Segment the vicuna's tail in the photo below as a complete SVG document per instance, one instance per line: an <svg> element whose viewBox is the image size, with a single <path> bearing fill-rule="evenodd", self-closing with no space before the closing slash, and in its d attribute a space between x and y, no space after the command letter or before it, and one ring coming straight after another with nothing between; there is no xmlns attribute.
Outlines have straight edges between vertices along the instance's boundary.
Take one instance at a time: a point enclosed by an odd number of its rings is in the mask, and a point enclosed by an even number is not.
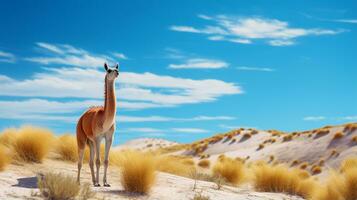
<svg viewBox="0 0 357 200"><path fill-rule="evenodd" d="M82 125L83 115L79 120L77 124L76 131L77 143L78 149L84 149L87 142L87 137L83 129Z"/></svg>

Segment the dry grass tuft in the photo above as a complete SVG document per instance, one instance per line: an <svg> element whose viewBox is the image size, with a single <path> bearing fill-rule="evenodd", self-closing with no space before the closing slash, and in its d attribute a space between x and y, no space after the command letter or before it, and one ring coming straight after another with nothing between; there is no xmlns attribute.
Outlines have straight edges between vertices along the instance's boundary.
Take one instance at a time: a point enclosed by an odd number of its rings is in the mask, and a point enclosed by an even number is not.
<svg viewBox="0 0 357 200"><path fill-rule="evenodd" d="M243 133L242 139L245 140L251 138L252 134L251 136L251 133L245 133L244 135Z"/></svg>
<svg viewBox="0 0 357 200"><path fill-rule="evenodd" d="M357 145L357 136L354 136L354 138L353 136L351 140L354 145Z"/></svg>
<svg viewBox="0 0 357 200"><path fill-rule="evenodd" d="M336 132L333 138L335 140L340 139L345 135L341 132L337 132L337 134Z"/></svg>
<svg viewBox="0 0 357 200"><path fill-rule="evenodd" d="M5 145L3 146L11 147L14 143L16 139L17 133L16 135L17 131L15 128L10 128L3 130L3 131L0 136L0 144Z"/></svg>
<svg viewBox="0 0 357 200"><path fill-rule="evenodd" d="M357 168L352 168L354 169L349 170L344 173L340 174L336 173L332 173L329 178L326 185L325 186L320 188L315 194L313 199L316 200L333 200L331 199L338 200L356 200L357 198Z"/></svg>
<svg viewBox="0 0 357 200"><path fill-rule="evenodd" d="M206 196L201 193L196 193L192 199L193 200L210 200L210 197L208 196Z"/></svg>
<svg viewBox="0 0 357 200"><path fill-rule="evenodd" d="M148 193L150 189L154 183L156 175L155 170L156 165L154 157L150 154L146 154L134 151L126 151L121 153L119 162L115 162L121 169L121 183L126 191L144 194Z"/></svg>
<svg viewBox="0 0 357 200"><path fill-rule="evenodd" d="M15 158L20 161L41 163L50 150L51 145L53 141L53 135L49 130L45 129L28 126L20 128L17 134L16 140L14 141L13 146L15 153L16 153Z"/></svg>
<svg viewBox="0 0 357 200"><path fill-rule="evenodd" d="M203 168L209 168L210 164L210 160L204 159L206 160L201 160L198 162L198 166L202 167Z"/></svg>
<svg viewBox="0 0 357 200"><path fill-rule="evenodd" d="M308 199L311 197L315 189L316 183L313 179L309 179L301 177L301 176L297 170L292 170L282 165L272 166L264 164L260 165L256 165L254 168L255 179L254 180L254 185L255 189L259 191L268 192L287 193L293 195L298 195Z"/></svg>
<svg viewBox="0 0 357 200"><path fill-rule="evenodd" d="M256 149L259 150L260 150L264 148L265 147L264 144L259 144L258 148Z"/></svg>
<svg viewBox="0 0 357 200"><path fill-rule="evenodd" d="M158 158L157 156L156 162L157 170L168 173L177 175L182 176L188 177L189 176L191 172L195 170L195 166L190 163L185 162L185 159L173 156L159 156Z"/></svg>
<svg viewBox="0 0 357 200"><path fill-rule="evenodd" d="M294 160L291 164L291 166L295 166L299 164L301 162L298 160Z"/></svg>
<svg viewBox="0 0 357 200"><path fill-rule="evenodd" d="M289 141L291 141L293 137L294 136L290 134L288 135L283 136L283 140L284 142Z"/></svg>
<svg viewBox="0 0 357 200"><path fill-rule="evenodd" d="M306 169L307 168L309 164L306 162L305 162L301 164L299 168L302 169Z"/></svg>
<svg viewBox="0 0 357 200"><path fill-rule="evenodd" d="M343 172L347 171L351 169L357 169L357 157L353 158L349 158L343 161L340 167L340 171Z"/></svg>
<svg viewBox="0 0 357 200"><path fill-rule="evenodd" d="M333 149L330 154L330 157L336 156L335 157L339 156L339 152L335 149Z"/></svg>
<svg viewBox="0 0 357 200"><path fill-rule="evenodd" d="M74 136L67 134L65 135L63 135L58 138L56 144L56 152L60 155L62 160L70 161L74 162L78 160L77 147L76 139Z"/></svg>
<svg viewBox="0 0 357 200"><path fill-rule="evenodd" d="M241 162L234 159L228 158L225 159L221 161L219 161L214 165L213 170L213 175L217 177L221 176L222 177L229 183L233 184L234 185L238 185L242 183L245 179L245 172L244 163Z"/></svg>
<svg viewBox="0 0 357 200"><path fill-rule="evenodd" d="M38 187L42 195L45 199L56 200L67 200L74 199L77 197L84 200L92 197L95 195L91 190L89 184L86 184L81 187L72 176L66 176L59 173L58 174L54 173L46 173L48 174L38 176Z"/></svg>
<svg viewBox="0 0 357 200"><path fill-rule="evenodd" d="M9 153L9 149L4 146L5 145L0 144L0 171L3 171L5 168L10 162L11 161Z"/></svg>
<svg viewBox="0 0 357 200"><path fill-rule="evenodd" d="M347 124L344 129L343 132L347 132L350 133L356 130L357 130L357 124Z"/></svg>
<svg viewBox="0 0 357 200"><path fill-rule="evenodd" d="M314 175L321 173L322 171L321 167L317 165L313 165L311 168L311 173Z"/></svg>

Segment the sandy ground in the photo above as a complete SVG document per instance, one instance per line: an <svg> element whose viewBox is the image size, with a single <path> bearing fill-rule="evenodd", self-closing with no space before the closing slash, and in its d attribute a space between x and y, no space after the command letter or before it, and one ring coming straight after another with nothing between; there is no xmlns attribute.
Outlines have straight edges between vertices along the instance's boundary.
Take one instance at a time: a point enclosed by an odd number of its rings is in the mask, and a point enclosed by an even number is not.
<svg viewBox="0 0 357 200"><path fill-rule="evenodd" d="M210 196L210 199L215 200L289 200L297 200L301 198L282 194L272 193L261 193L252 191L246 188L238 188L225 186L220 190L216 190L215 184L213 183L202 181L198 181L196 190L193 191L194 180L165 173L158 173L156 182L149 195L137 195L124 192L120 182L119 172L115 167L111 166L109 168L108 180L112 187L108 188L103 187L93 188L97 193L95 199L121 199L126 200L130 199L147 200L164 200L168 199L173 200L187 200L192 199L195 193L200 192L204 195ZM61 172L76 177L76 164L47 159L43 164L35 164L13 165L9 166L6 170L0 173L0 199L41 199L40 197L35 195L38 191L36 184L36 174L50 171L51 172ZM89 167L85 165L82 172L82 182L90 182L90 172Z"/></svg>

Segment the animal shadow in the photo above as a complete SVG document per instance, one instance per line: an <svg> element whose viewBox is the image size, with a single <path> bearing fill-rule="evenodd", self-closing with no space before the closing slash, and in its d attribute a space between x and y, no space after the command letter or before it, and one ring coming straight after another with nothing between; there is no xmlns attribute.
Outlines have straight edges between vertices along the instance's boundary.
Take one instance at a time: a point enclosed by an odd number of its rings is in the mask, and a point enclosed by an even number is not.
<svg viewBox="0 0 357 200"><path fill-rule="evenodd" d="M33 189L37 188L37 177L35 176L31 177L29 177L19 178L17 179L18 183L14 185L11 186L15 187L29 188Z"/></svg>

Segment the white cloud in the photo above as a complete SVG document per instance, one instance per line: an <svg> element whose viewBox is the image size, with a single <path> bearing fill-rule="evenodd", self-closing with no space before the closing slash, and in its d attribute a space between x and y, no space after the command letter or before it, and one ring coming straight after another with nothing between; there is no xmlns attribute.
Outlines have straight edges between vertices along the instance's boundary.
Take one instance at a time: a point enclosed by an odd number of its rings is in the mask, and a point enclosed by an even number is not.
<svg viewBox="0 0 357 200"><path fill-rule="evenodd" d="M134 132L149 133L160 133L165 131L161 129L152 128L148 127L139 127L137 128L129 128L123 131L126 132Z"/></svg>
<svg viewBox="0 0 357 200"><path fill-rule="evenodd" d="M0 62L14 63L16 60L15 55L11 53L2 51L0 49Z"/></svg>
<svg viewBox="0 0 357 200"><path fill-rule="evenodd" d="M339 20L334 20L335 22L348 23L357 24L357 19L337 19Z"/></svg>
<svg viewBox="0 0 357 200"><path fill-rule="evenodd" d="M28 100L10 101L0 101L0 118L5 119L22 119L45 120L56 120L75 123L78 119L79 115L92 106L103 105L103 101L94 100L72 101L67 101L63 102L57 101L52 101L44 99L26 99ZM160 116L132 116L122 115L118 114L117 119L119 123L149 122L170 122L177 121L175 122L198 121L213 121L232 120L236 118L229 116L199 116L188 118L180 118ZM123 108L120 101L118 110L119 109ZM132 108L131 106L128 108Z"/></svg>
<svg viewBox="0 0 357 200"><path fill-rule="evenodd" d="M265 68L267 67L262 68L256 67L247 67L243 66L241 67L237 67L238 70L245 71L255 71L270 72L275 71L274 69L270 68Z"/></svg>
<svg viewBox="0 0 357 200"><path fill-rule="evenodd" d="M162 76L150 73L145 73L121 72L119 76L117 93L120 94L121 105L135 109L146 108L175 106L183 104L188 104L215 101L219 96L228 95L243 93L240 87L235 84L213 79L199 80L186 79L169 76ZM7 96L40 97L69 97L92 98L101 99L104 95L104 73L93 69L69 68L58 68L54 69L45 69L45 72L37 73L31 78L23 80L16 80L6 76L1 76L0 83L0 95Z"/></svg>
<svg viewBox="0 0 357 200"><path fill-rule="evenodd" d="M186 133L204 133L208 132L208 130L195 128L172 128L171 130L175 132Z"/></svg>
<svg viewBox="0 0 357 200"><path fill-rule="evenodd" d="M227 41L248 44L254 41L262 40L273 46L286 46L295 44L294 39L305 36L314 35L334 35L343 32L343 30L335 30L316 28L292 28L288 22L273 19L258 17L232 17L223 15L213 16L199 15L200 18L215 23L214 26L207 25L202 28L198 28L189 26L171 26L170 29L174 31L194 33L212 35L207 39L215 41Z"/></svg>
<svg viewBox="0 0 357 200"><path fill-rule="evenodd" d="M306 116L308 117L304 117L303 120L308 121L322 121L326 119L326 117L322 116Z"/></svg>
<svg viewBox="0 0 357 200"><path fill-rule="evenodd" d="M247 129L251 128L252 129L258 129L258 127L244 126L236 126L232 125L220 124L219 127L225 129L232 130L242 128Z"/></svg>
<svg viewBox="0 0 357 200"><path fill-rule="evenodd" d="M40 50L55 54L53 55L47 56L31 57L25 58L25 60L38 63L45 65L49 65L53 64L60 65L65 65L81 67L102 67L104 62L114 62L114 59L108 56L102 55L93 55L83 49L79 49L67 44L61 45L63 44L54 44L39 42L35 44Z"/></svg>
<svg viewBox="0 0 357 200"><path fill-rule="evenodd" d="M182 64L171 64L170 63L169 68L174 69L213 69L224 68L228 67L229 64L223 61L210 59L196 58L192 58L187 60Z"/></svg>
<svg viewBox="0 0 357 200"><path fill-rule="evenodd" d="M357 121L357 116L345 116L338 119L349 121Z"/></svg>
<svg viewBox="0 0 357 200"><path fill-rule="evenodd" d="M126 54L115 52L113 52L112 55L117 58L119 59L126 60L129 58L125 55Z"/></svg>

